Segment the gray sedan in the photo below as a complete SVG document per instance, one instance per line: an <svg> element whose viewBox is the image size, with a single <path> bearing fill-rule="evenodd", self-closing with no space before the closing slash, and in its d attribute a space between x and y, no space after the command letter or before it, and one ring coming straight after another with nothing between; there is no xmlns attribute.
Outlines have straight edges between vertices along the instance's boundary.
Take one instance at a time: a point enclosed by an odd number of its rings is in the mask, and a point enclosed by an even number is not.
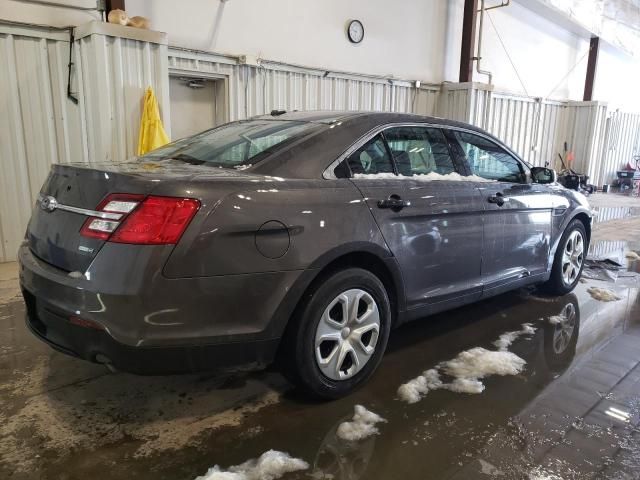
<svg viewBox="0 0 640 480"><path fill-rule="evenodd" d="M579 280L591 233L591 211L583 195L556 184L553 170L529 166L497 139L474 126L440 119L404 114L348 112L277 112L271 115L230 123L172 143L136 160L121 163L54 165L42 188L20 251L20 279L32 332L57 350L121 370L139 373L172 373L242 364L267 365L277 360L289 378L305 391L327 399L347 394L367 380L380 363L392 327L530 284L541 284L548 292L559 295L571 291Z"/></svg>

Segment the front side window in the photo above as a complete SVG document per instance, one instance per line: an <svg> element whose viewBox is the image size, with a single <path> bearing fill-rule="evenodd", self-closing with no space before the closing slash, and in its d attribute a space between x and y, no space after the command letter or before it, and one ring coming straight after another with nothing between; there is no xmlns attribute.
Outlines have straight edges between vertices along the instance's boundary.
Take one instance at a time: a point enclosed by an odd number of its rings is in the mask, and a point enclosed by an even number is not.
<svg viewBox="0 0 640 480"><path fill-rule="evenodd" d="M141 160L152 160L175 159L194 164L204 164L218 167L233 168L245 168L261 160L275 149L310 133L315 129L321 128L316 124L307 122L262 120L250 120L235 122L182 139L155 150L142 157Z"/></svg>
<svg viewBox="0 0 640 480"><path fill-rule="evenodd" d="M405 176L422 175L433 173L444 175L454 172L455 168L451 157L446 139L442 131L436 128L430 128L411 126L404 126L385 130L384 134L395 160L399 175Z"/></svg>
<svg viewBox="0 0 640 480"><path fill-rule="evenodd" d="M352 176L356 177L360 175L390 174L394 174L393 165L390 156L383 139L380 135L378 135L365 144L349 156L347 160Z"/></svg>
<svg viewBox="0 0 640 480"><path fill-rule="evenodd" d="M467 159L473 174L477 175L486 179L503 182L518 183L526 183L526 178L524 170L519 161L502 148L493 142L480 136L464 132L453 131L454 136L458 140L463 152Z"/></svg>

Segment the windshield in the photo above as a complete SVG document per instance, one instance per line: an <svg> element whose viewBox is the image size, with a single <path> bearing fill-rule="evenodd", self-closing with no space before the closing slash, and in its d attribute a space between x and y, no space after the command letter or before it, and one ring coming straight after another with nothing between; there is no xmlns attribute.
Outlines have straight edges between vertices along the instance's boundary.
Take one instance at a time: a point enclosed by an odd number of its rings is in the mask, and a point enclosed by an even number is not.
<svg viewBox="0 0 640 480"><path fill-rule="evenodd" d="M226 168L244 169L261 160L276 148L303 136L319 126L315 124L306 122L262 120L249 120L230 123L172 143L148 153L141 158L142 160L175 159L198 165L204 164Z"/></svg>

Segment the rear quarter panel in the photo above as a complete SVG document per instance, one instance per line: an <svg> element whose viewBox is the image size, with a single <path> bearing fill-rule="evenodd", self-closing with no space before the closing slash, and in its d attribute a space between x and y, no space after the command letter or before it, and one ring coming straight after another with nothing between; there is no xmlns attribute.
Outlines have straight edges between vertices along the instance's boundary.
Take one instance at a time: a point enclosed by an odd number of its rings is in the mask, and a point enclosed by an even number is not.
<svg viewBox="0 0 640 480"><path fill-rule="evenodd" d="M386 255L390 254L377 226L360 193L349 180L292 180L275 177L265 177L242 184L225 186L226 190L222 197L218 191L212 195L200 191L204 198L210 197L219 198L195 224L191 225L171 255L164 269L164 275L171 278L258 273L307 269L328 252L350 243L359 243L373 246ZM220 187L202 184L191 188L206 190Z"/></svg>

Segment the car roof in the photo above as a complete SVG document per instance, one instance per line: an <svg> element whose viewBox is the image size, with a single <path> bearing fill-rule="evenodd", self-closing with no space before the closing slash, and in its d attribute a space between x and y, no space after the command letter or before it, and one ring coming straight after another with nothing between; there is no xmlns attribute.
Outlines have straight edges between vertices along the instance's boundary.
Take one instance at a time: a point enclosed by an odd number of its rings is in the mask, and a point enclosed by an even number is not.
<svg viewBox="0 0 640 480"><path fill-rule="evenodd" d="M275 111L271 114L254 117L249 120L286 121L308 122L316 124L320 128L302 139L279 150L273 152L273 155L253 165L249 170L255 173L291 178L321 178L323 171L355 142L381 127L405 124L427 124L444 128L451 127L476 132L492 139L499 145L513 153L503 142L481 128L462 122L436 117L406 113L354 111ZM302 150L304 155L299 155Z"/></svg>
<svg viewBox="0 0 640 480"><path fill-rule="evenodd" d="M389 123L417 122L438 125L464 128L477 131L486 135L487 132L473 125L466 123L439 117L422 115L409 113L364 111L319 110L312 110L302 111L294 110L290 111L278 110L274 110L271 114L256 116L252 119L269 120L294 121L320 123L329 124L341 121L357 121L366 118L368 123L378 123L382 125Z"/></svg>

